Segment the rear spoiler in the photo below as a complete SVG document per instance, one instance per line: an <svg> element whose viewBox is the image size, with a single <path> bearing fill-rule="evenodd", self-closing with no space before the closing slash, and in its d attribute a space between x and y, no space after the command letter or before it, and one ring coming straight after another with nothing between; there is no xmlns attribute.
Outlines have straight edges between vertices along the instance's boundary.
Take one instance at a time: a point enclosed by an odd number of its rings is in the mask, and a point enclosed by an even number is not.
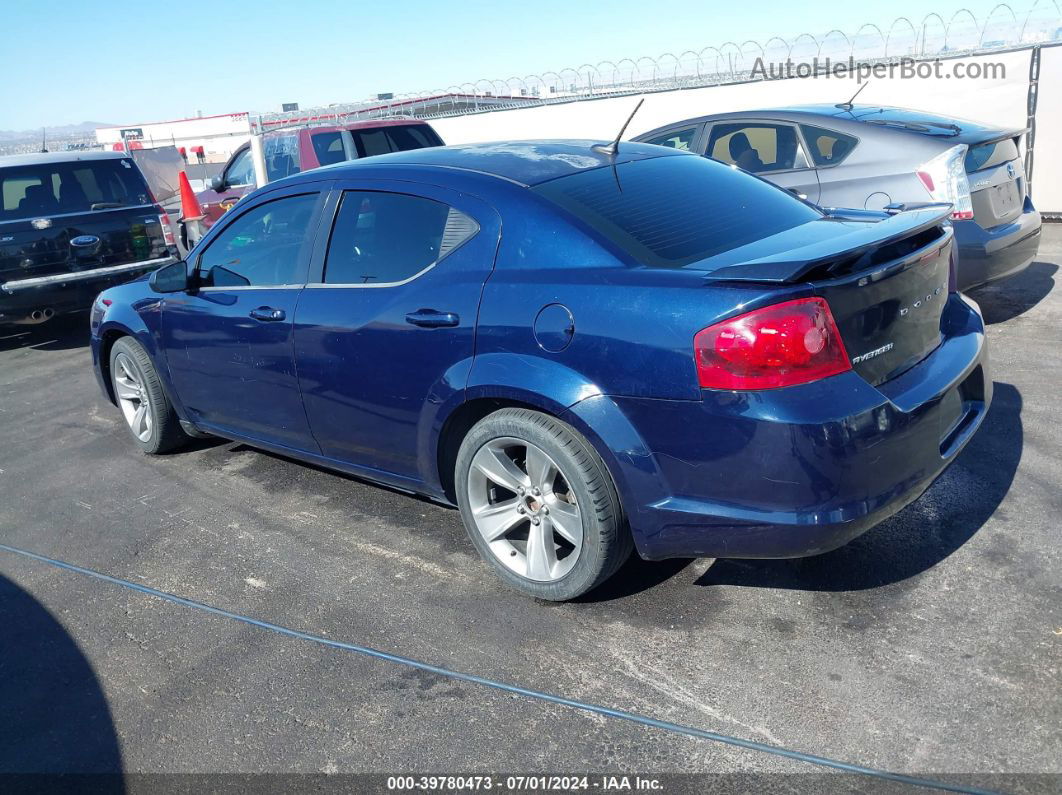
<svg viewBox="0 0 1062 795"><path fill-rule="evenodd" d="M746 281L770 283L790 283L798 281L812 273L830 275L836 266L843 265L846 272L853 272L874 264L867 255L902 239L915 236L951 218L951 204L943 203L900 212L873 223L868 213L857 216L844 210L828 211L825 218L810 223L842 223L857 220L850 232L770 256L716 269L705 274L705 282Z"/></svg>

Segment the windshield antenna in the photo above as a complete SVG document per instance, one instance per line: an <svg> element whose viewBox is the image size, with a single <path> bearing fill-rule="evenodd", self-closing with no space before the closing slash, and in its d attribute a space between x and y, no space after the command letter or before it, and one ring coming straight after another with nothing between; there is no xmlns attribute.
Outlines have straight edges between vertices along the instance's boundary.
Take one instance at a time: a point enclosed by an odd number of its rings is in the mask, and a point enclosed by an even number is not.
<svg viewBox="0 0 1062 795"><path fill-rule="evenodd" d="M619 142L631 121L644 102L644 97L641 98L613 141L606 145L596 144L591 147L594 151L600 152L614 157L618 152Z"/></svg>
<svg viewBox="0 0 1062 795"><path fill-rule="evenodd" d="M859 87L849 100L843 103L840 103L834 106L843 110L850 111L854 108L853 103L856 98L869 84L869 81Z"/></svg>

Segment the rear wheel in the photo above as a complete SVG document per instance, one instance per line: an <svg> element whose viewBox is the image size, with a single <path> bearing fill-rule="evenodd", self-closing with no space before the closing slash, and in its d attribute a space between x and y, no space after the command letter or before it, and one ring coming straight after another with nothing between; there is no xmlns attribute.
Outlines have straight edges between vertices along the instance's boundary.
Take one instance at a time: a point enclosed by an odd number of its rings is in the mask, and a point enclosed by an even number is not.
<svg viewBox="0 0 1062 795"><path fill-rule="evenodd" d="M187 441L188 437L181 429L178 417L163 390L156 371L148 355L142 346L131 337L123 337L113 345L110 355L110 372L115 398L133 438L144 452L151 454L163 453L178 447Z"/></svg>
<svg viewBox="0 0 1062 795"><path fill-rule="evenodd" d="M508 584L536 598L558 601L571 599L591 590L614 573L630 554L632 542L614 485L600 457L574 428L548 415L524 409L514 408L498 410L476 424L463 441L456 462L456 490L464 524L479 552Z"/></svg>

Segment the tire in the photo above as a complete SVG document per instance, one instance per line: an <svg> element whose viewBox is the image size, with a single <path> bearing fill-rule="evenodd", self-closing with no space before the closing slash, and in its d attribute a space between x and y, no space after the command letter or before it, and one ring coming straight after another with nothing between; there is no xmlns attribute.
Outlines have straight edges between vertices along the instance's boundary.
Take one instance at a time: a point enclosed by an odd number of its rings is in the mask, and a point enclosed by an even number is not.
<svg viewBox="0 0 1062 795"><path fill-rule="evenodd" d="M456 493L464 524L476 549L506 583L529 596L552 601L567 601L588 592L613 575L630 555L633 543L615 486L604 464L590 444L571 426L551 416L522 408L506 408L492 413L473 426L461 443L457 457L455 475Z"/></svg>
<svg viewBox="0 0 1062 795"><path fill-rule="evenodd" d="M110 376L116 401L123 414L127 428L140 448L147 454L160 454L176 449L187 442L189 438L180 427L179 419L163 389L154 366L144 348L131 337L123 337L114 343L110 353Z"/></svg>

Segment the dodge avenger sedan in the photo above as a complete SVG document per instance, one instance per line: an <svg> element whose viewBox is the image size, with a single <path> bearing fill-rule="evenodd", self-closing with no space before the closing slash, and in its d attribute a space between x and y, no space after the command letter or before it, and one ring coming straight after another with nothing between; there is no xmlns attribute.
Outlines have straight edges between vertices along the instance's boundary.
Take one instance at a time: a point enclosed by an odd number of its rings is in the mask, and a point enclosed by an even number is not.
<svg viewBox="0 0 1062 795"><path fill-rule="evenodd" d="M91 317L93 363L104 393L120 409L136 444L148 454L173 450L190 436L218 435L458 506L475 548L506 583L541 599L566 600L585 593L616 572L634 547L644 559L696 556L766 558L811 556L840 546L916 499L958 454L982 422L992 396L983 325L977 306L955 290L949 205L891 214L863 210L823 212L774 185L707 158L651 145L559 141L486 144L425 149L342 163L278 181L249 195L211 229L186 260L100 294Z"/></svg>

